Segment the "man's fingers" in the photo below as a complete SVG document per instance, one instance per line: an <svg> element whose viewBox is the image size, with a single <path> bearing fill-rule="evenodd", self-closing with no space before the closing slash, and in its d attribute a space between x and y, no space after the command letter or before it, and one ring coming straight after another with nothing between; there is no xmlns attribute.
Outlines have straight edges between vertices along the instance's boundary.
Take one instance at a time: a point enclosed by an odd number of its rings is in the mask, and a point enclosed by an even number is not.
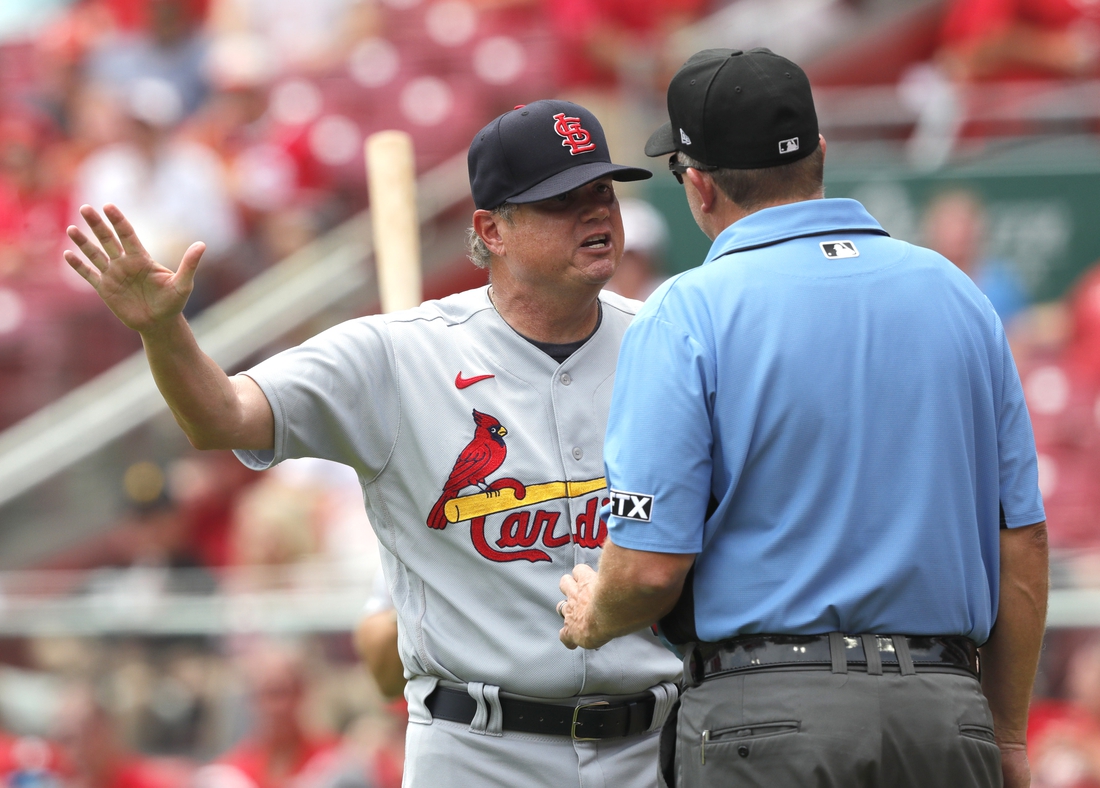
<svg viewBox="0 0 1100 788"><path fill-rule="evenodd" d="M110 226L106 223L95 209L88 205L83 205L79 212L102 245L103 249L111 259L122 255L123 251L121 246Z"/></svg>
<svg viewBox="0 0 1100 788"><path fill-rule="evenodd" d="M589 580L596 576L596 572L591 567L585 564L577 564L573 570L572 577L579 583Z"/></svg>
<svg viewBox="0 0 1100 788"><path fill-rule="evenodd" d="M571 597L577 590L578 586L572 575L563 575L559 582L559 588L567 597Z"/></svg>
<svg viewBox="0 0 1100 788"><path fill-rule="evenodd" d="M573 640L568 631L568 626L562 627L559 633L559 640L570 650L574 650L577 648L577 644Z"/></svg>
<svg viewBox="0 0 1100 788"><path fill-rule="evenodd" d="M109 263L109 259L106 254L78 228L74 226L67 227L67 234L89 260L99 271L103 271ZM66 260L68 263L68 258L66 255Z"/></svg>
<svg viewBox="0 0 1100 788"><path fill-rule="evenodd" d="M191 288L199 262L206 248L205 244L201 242L195 242L185 251L178 268L172 279L178 290Z"/></svg>
<svg viewBox="0 0 1100 788"><path fill-rule="evenodd" d="M96 287L101 276L99 271L78 255L70 250L66 250L63 254L66 263L94 287Z"/></svg>
<svg viewBox="0 0 1100 788"><path fill-rule="evenodd" d="M106 204L104 208L104 213L113 226L126 253L137 256L147 254L133 227L118 207L112 204Z"/></svg>

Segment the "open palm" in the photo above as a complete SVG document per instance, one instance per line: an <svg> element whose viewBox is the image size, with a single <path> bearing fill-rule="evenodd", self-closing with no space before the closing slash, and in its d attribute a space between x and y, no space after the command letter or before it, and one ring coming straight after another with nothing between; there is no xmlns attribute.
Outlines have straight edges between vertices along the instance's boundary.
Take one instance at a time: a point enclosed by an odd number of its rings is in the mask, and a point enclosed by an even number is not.
<svg viewBox="0 0 1100 788"><path fill-rule="evenodd" d="M140 332L151 329L181 313L193 288L194 274L206 246L200 242L192 244L185 252L177 271L173 271L157 263L144 248L130 223L116 206L108 204L103 208L110 225L89 205L82 206L80 212L99 243L89 239L78 227L70 226L66 231L85 257L68 250L64 254L66 262L92 285L111 311L127 326Z"/></svg>

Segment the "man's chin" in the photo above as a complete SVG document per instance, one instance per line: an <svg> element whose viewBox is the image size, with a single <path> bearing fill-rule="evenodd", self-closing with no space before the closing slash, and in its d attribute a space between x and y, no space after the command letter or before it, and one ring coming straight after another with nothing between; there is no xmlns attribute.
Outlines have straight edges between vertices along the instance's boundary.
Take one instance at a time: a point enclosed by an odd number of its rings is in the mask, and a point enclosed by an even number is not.
<svg viewBox="0 0 1100 788"><path fill-rule="evenodd" d="M594 285L602 286L610 280L618 266L619 258L609 257L584 260L582 265L577 266L587 281Z"/></svg>

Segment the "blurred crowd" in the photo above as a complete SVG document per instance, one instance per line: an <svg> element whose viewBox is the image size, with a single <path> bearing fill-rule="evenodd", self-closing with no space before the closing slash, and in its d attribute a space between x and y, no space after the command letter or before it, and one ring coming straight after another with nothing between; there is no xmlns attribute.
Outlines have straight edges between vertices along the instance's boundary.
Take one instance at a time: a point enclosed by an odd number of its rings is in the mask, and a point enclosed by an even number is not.
<svg viewBox="0 0 1100 788"><path fill-rule="evenodd" d="M642 164L641 142L662 110L664 85L685 55L684 31L704 37L708 27L795 55L813 49L792 31L829 31L872 2L853 0L352 0L4 0L0 5L0 431L136 351L141 343L108 313L90 288L62 262L66 228L82 203L120 205L159 262L174 266L187 244L201 238L208 248L188 310L192 316L367 206L361 144L372 131L401 127L413 135L421 173L461 153L478 127L514 105L551 94L577 100L603 119L617 159ZM286 643L238 637L0 639L0 753L0 778L11 786L268 788L399 786L404 711L380 693L359 664L348 633ZM43 568L88 571L87 593L230 594L242 567L271 583L286 582L285 568L312 565L358 580L377 572L377 553L354 474L331 464L299 462L257 476L226 453L188 453L169 463L138 462L119 475L130 509L114 528L51 559ZM990 253L988 209L975 191L948 188L927 201L919 241L945 254L986 293L1009 333L1035 429L1042 489L1060 578L1071 586L1096 587L1100 576L1100 261L1087 269L1061 300L1037 304L1015 264ZM920 166L942 165L959 135L982 133L965 115L990 81L1092 80L1100 62L1100 3L1075 0L950 0L939 7L929 50L896 77L917 115L910 142L911 161ZM1041 788L1100 788L1100 641L1090 632L1061 632L1049 640L1030 734L1035 782ZM639 199L622 200L627 254L610 288L643 299L667 276L668 223L653 206ZM773 31L780 44L752 29L813 12L815 22Z"/></svg>
<svg viewBox="0 0 1100 788"><path fill-rule="evenodd" d="M0 778L5 786L33 788L185 788L396 788L400 785L405 717L404 703L383 700L364 675L339 654L339 642L250 640L224 645L180 639L170 643L45 641L32 643L34 661L51 670L52 685L37 694L35 709L13 714L13 700L5 700L5 713L33 732L0 734ZM6 688L21 686L8 669L3 675Z"/></svg>
<svg viewBox="0 0 1100 788"><path fill-rule="evenodd" d="M109 320L87 285L61 262L66 226L77 220L78 205L114 202L129 215L155 259L172 267L192 240L204 240L208 250L188 308L193 315L366 205L362 142L372 131L399 127L412 133L421 172L463 151L473 133L492 117L520 103L549 95L576 96L614 108L656 102L675 58L662 56L672 32L710 10L707 0L106 0L6 0L0 18L0 378L0 430L139 348L136 339ZM632 127L609 120L609 131Z"/></svg>

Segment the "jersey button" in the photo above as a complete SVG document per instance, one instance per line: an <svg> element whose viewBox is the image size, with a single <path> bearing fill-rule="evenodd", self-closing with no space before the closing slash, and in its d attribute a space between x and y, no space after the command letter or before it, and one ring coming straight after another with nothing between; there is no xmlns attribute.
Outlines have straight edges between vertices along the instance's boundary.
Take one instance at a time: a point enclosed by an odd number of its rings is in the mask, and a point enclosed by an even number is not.
<svg viewBox="0 0 1100 788"><path fill-rule="evenodd" d="M583 449L579 447L574 447L572 450L572 455L575 460L579 460L583 458Z"/></svg>
<svg viewBox="0 0 1100 788"><path fill-rule="evenodd" d="M572 380L570 375L567 373L562 373L559 379L562 384L566 386L570 385Z"/></svg>

